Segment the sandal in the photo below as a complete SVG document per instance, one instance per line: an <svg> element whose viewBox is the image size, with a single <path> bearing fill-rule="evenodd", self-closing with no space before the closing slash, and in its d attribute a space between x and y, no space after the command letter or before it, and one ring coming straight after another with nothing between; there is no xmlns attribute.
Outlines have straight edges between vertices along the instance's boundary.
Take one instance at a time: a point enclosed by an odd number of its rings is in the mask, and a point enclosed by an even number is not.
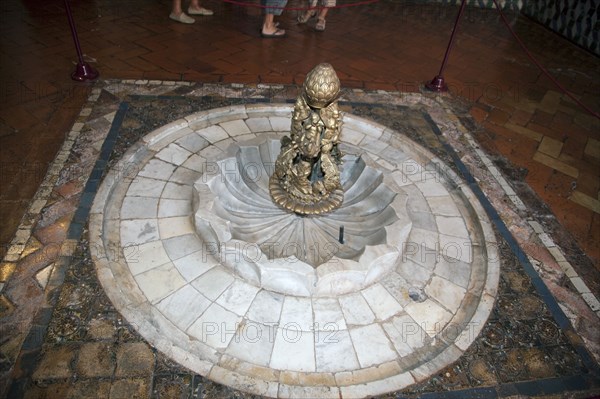
<svg viewBox="0 0 600 399"><path fill-rule="evenodd" d="M317 21L317 22L315 25L315 30L320 31L324 31L326 26L326 20L321 18L320 17Z"/></svg>
<svg viewBox="0 0 600 399"><path fill-rule="evenodd" d="M261 29L261 36L264 38L280 38L285 37L286 33L286 31L282 29L276 28L275 32L268 34L270 33L264 33Z"/></svg>
<svg viewBox="0 0 600 399"><path fill-rule="evenodd" d="M312 17L316 16L316 10L306 10L305 12L299 15L297 19L299 24L300 23L302 24L308 22Z"/></svg>

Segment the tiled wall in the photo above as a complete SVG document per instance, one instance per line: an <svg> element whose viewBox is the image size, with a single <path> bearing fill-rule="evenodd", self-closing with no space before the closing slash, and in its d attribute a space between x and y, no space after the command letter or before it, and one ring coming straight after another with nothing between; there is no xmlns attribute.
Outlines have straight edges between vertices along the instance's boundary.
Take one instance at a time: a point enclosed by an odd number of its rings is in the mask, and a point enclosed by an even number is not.
<svg viewBox="0 0 600 399"><path fill-rule="evenodd" d="M499 5L502 9L513 10L522 10L524 2L529 0L497 0ZM467 5L472 6L484 8L495 8L493 0L467 0ZM457 6L461 4L461 0L430 0L430 2L433 2L451 5L457 5Z"/></svg>
<svg viewBox="0 0 600 399"><path fill-rule="evenodd" d="M597 0L526 0L522 12L526 15L541 23L547 27L579 45L600 56L600 30L598 26L600 17L600 2Z"/></svg>

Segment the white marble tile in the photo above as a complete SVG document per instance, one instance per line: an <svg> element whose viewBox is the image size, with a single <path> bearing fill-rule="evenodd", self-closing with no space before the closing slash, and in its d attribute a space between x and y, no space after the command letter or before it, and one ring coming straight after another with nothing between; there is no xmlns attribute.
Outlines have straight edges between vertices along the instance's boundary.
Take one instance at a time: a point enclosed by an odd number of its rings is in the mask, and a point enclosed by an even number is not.
<svg viewBox="0 0 600 399"><path fill-rule="evenodd" d="M401 306L405 305L411 301L408 292L412 285L396 271L389 272L384 279L380 280L380 284L388 291ZM425 269L420 267L418 268Z"/></svg>
<svg viewBox="0 0 600 399"><path fill-rule="evenodd" d="M405 279L410 286L414 287L423 288L428 281L431 277L432 271L416 263L409 259L407 259L399 265L397 269L397 273Z"/></svg>
<svg viewBox="0 0 600 399"><path fill-rule="evenodd" d="M466 351L483 329L494 306L495 298L487 294L483 294L475 313L468 323L460 326L463 330L455 341L455 345L461 350ZM448 325L452 327L452 324Z"/></svg>
<svg viewBox="0 0 600 399"><path fill-rule="evenodd" d="M234 153L237 148L238 148L237 143L233 138L228 138L226 139L225 139L215 143L214 145L222 150L226 153Z"/></svg>
<svg viewBox="0 0 600 399"><path fill-rule="evenodd" d="M197 172L204 173L207 169L207 159L197 154L193 154L193 155L188 158L188 159L182 166L186 168Z"/></svg>
<svg viewBox="0 0 600 399"><path fill-rule="evenodd" d="M198 155L205 159L209 162L213 162L218 159L222 159L225 155L223 151L219 148L213 145L211 145L200 151Z"/></svg>
<svg viewBox="0 0 600 399"><path fill-rule="evenodd" d="M392 344L379 324L368 324L370 325L349 329L355 351L362 368L378 365L396 359L398 355L393 348Z"/></svg>
<svg viewBox="0 0 600 399"><path fill-rule="evenodd" d="M197 319L201 316L204 311L210 306L211 302L190 285L184 285L184 286L159 302L156 307L171 321L179 328L184 331Z"/></svg>
<svg viewBox="0 0 600 399"><path fill-rule="evenodd" d="M312 304L310 298L300 297L286 296L284 300L279 325L280 327L288 329L295 329L309 331L313 328L313 317Z"/></svg>
<svg viewBox="0 0 600 399"><path fill-rule="evenodd" d="M365 137L365 135L353 129L343 127L342 129L341 136L341 140L344 142L349 143L353 145L359 145L359 144Z"/></svg>
<svg viewBox="0 0 600 399"><path fill-rule="evenodd" d="M380 158L376 160L376 161L379 166L379 169L386 173L390 171L392 171L396 169L396 165L393 163L383 158ZM386 147L385 149L380 152L380 154L386 151L386 150L391 147Z"/></svg>
<svg viewBox="0 0 600 399"><path fill-rule="evenodd" d="M232 339L226 351L226 353L239 359L262 366L267 367L270 361L275 339L277 328L272 325L268 326L263 324L251 322L247 322L241 324L236 335Z"/></svg>
<svg viewBox="0 0 600 399"><path fill-rule="evenodd" d="M402 307L396 300L384 287L379 284L373 284L373 285L361 291L371 309L372 309L378 319L383 321L396 314L402 311Z"/></svg>
<svg viewBox="0 0 600 399"><path fill-rule="evenodd" d="M160 197L162 192L165 185L165 181L148 178L141 177L137 176L132 182L127 192L127 196L157 197Z"/></svg>
<svg viewBox="0 0 600 399"><path fill-rule="evenodd" d="M414 320L432 337L439 333L452 317L454 315L430 298L422 302L415 302L408 304L405 308L406 313Z"/></svg>
<svg viewBox="0 0 600 399"><path fill-rule="evenodd" d="M347 328L344 316L338 301L334 298L313 298L314 326L315 330L320 330L331 331L332 328L336 330L344 330Z"/></svg>
<svg viewBox="0 0 600 399"><path fill-rule="evenodd" d="M170 163L157 159L151 159L138 174L139 176L146 177L159 180L168 180L176 168L176 166Z"/></svg>
<svg viewBox="0 0 600 399"><path fill-rule="evenodd" d="M209 145L209 142L198 134L194 132L193 134L189 134L176 141L177 144L184 148L192 153L196 153Z"/></svg>
<svg viewBox="0 0 600 399"><path fill-rule="evenodd" d="M165 186L161 196L162 199L175 199L186 200L191 201L193 193L192 192L192 187L188 185L179 184L171 182L168 182Z"/></svg>
<svg viewBox="0 0 600 399"><path fill-rule="evenodd" d="M268 132L273 130L270 123L268 118L266 117L256 117L254 118L248 118L245 122L252 132Z"/></svg>
<svg viewBox="0 0 600 399"><path fill-rule="evenodd" d="M133 275L136 275L166 263L170 262L170 259L165 251L161 241L155 241L147 243L124 248L124 253L125 259Z"/></svg>
<svg viewBox="0 0 600 399"><path fill-rule="evenodd" d="M193 323L187 331L191 336L215 349L225 349L236 334L242 319L241 317L227 310L214 302L202 315L202 316Z"/></svg>
<svg viewBox="0 0 600 399"><path fill-rule="evenodd" d="M436 220L438 227L439 233L447 235L462 238L469 239L469 235L466 227L462 218L463 217L456 217L436 216Z"/></svg>
<svg viewBox="0 0 600 399"><path fill-rule="evenodd" d="M394 147L389 146L383 150L379 155L384 159L391 163L395 169L399 167L403 161L407 159L408 155L404 152Z"/></svg>
<svg viewBox="0 0 600 399"><path fill-rule="evenodd" d="M177 290L184 286L186 282L171 262L167 263L137 275L135 279L138 285L150 302L156 302L165 297L173 293Z"/></svg>
<svg viewBox="0 0 600 399"><path fill-rule="evenodd" d="M353 370L359 367L358 360L351 341L349 332L346 330L338 330L336 331L326 332L320 331L315 333L315 346L316 368L316 372L336 372L348 370Z"/></svg>
<svg viewBox="0 0 600 399"><path fill-rule="evenodd" d="M266 290L261 290L256 296L247 313L246 316L249 320L259 323L268 325L272 324L279 323L281 311L283 305L284 297L283 295Z"/></svg>
<svg viewBox="0 0 600 399"><path fill-rule="evenodd" d="M433 269L439 258L441 256L440 251L439 238L437 234L430 231L417 228L413 228L410 233L407 241L403 249L403 257L410 259L423 266L429 269Z"/></svg>
<svg viewBox="0 0 600 399"><path fill-rule="evenodd" d="M472 262L472 255L473 251L471 239L461 237L451 236L444 234L439 234L440 250L440 260L445 260L448 262L463 262L468 263Z"/></svg>
<svg viewBox="0 0 600 399"><path fill-rule="evenodd" d="M179 236L163 240L163 243L165 250L171 259L171 260L175 260L195 252L202 250L203 246L196 234L189 234L185 235Z"/></svg>
<svg viewBox="0 0 600 399"><path fill-rule="evenodd" d="M402 331L398 329L392 320L382 323L382 325L387 335L390 339L397 353L402 357L408 356L415 351L410 346L402 334Z"/></svg>
<svg viewBox="0 0 600 399"><path fill-rule="evenodd" d="M345 125L349 128L357 131L362 132L374 139L379 139L383 132L383 128L379 126L374 125L370 123L365 120L353 118L352 120L345 120Z"/></svg>
<svg viewBox="0 0 600 399"><path fill-rule="evenodd" d="M137 245L153 241L157 241L159 238L158 223L156 219L138 219L136 220L122 220L120 224L121 242L125 246Z"/></svg>
<svg viewBox="0 0 600 399"><path fill-rule="evenodd" d="M338 298L341 308L346 320L346 325L364 325L372 323L375 321L375 316L363 296L359 293L345 295Z"/></svg>
<svg viewBox="0 0 600 399"><path fill-rule="evenodd" d="M221 127L217 125L212 125L196 132L211 143L217 142L221 140L229 138L229 136L225 130Z"/></svg>
<svg viewBox="0 0 600 399"><path fill-rule="evenodd" d="M422 180L414 183L422 193L425 198L439 196L448 196L449 194L446 188L441 184L439 179L442 179L438 176L434 174L438 172L424 170L421 175Z"/></svg>
<svg viewBox="0 0 600 399"><path fill-rule="evenodd" d="M263 378L250 376L245 373L234 372L228 369L215 365L209 369L211 373L201 373L214 381L218 381L224 385L235 387L252 387L252 393L258 395L261 397L266 397L273 398L277 397L279 385L276 381L261 379Z"/></svg>
<svg viewBox="0 0 600 399"><path fill-rule="evenodd" d="M166 239L174 237L188 234L192 234L195 232L195 228L193 224L189 215L188 216L170 217L166 218L162 218L158 220L158 230L160 234L161 239Z"/></svg>
<svg viewBox="0 0 600 399"><path fill-rule="evenodd" d="M466 290L451 282L435 275L425 289L425 292L452 313L456 313L465 295Z"/></svg>
<svg viewBox="0 0 600 399"><path fill-rule="evenodd" d="M234 137L234 140L239 143L243 143L249 141L254 141L258 138L257 137L255 133L248 133L246 134L245 134Z"/></svg>
<svg viewBox="0 0 600 399"><path fill-rule="evenodd" d="M272 127L273 131L278 132L289 132L291 128L291 118L288 117L272 116L268 118Z"/></svg>
<svg viewBox="0 0 600 399"><path fill-rule="evenodd" d="M399 170L392 172L390 175L394 182L400 187L408 186L412 186L414 184L412 180L406 175L400 171Z"/></svg>
<svg viewBox="0 0 600 399"><path fill-rule="evenodd" d="M220 123L220 126L232 137L239 136L245 134L251 133L251 131L248 127L243 120L236 120Z"/></svg>
<svg viewBox="0 0 600 399"><path fill-rule="evenodd" d="M399 353L402 354L398 348L404 348L403 351L406 350L404 345L408 345L411 350L415 350L420 348L431 342L431 338L418 322L417 322L408 315L405 314L394 318L391 321L395 330L388 334L392 340ZM399 343L395 341L399 339Z"/></svg>
<svg viewBox="0 0 600 399"><path fill-rule="evenodd" d="M122 204L120 214L121 219L142 219L155 218L157 217L158 203L158 198L140 197L125 197Z"/></svg>
<svg viewBox="0 0 600 399"><path fill-rule="evenodd" d="M171 199L161 198L159 205L158 212L158 218L168 218L178 216L188 216L192 214L191 199Z"/></svg>
<svg viewBox="0 0 600 399"><path fill-rule="evenodd" d="M453 198L450 196L440 196L438 197L428 197L426 198L432 212L437 215L446 216L450 216L459 217L461 216L460 212L454 202Z"/></svg>
<svg viewBox="0 0 600 399"><path fill-rule="evenodd" d="M244 316L259 290L259 288L253 285L251 285L238 279L236 279L218 298L216 302L218 303L226 309L235 313L241 316Z"/></svg>
<svg viewBox="0 0 600 399"><path fill-rule="evenodd" d="M384 142L376 140L369 136L367 136L360 142L360 148L372 154L379 154L388 147L388 144Z"/></svg>
<svg viewBox="0 0 600 399"><path fill-rule="evenodd" d="M234 281L234 277L221 266L217 266L212 268L192 282L192 285L202 294L212 300L216 300L227 287Z"/></svg>
<svg viewBox="0 0 600 399"><path fill-rule="evenodd" d="M279 328L278 327L269 367L280 370L311 372L315 372L315 353L314 336L312 332L299 330L294 328L289 329Z"/></svg>
<svg viewBox="0 0 600 399"><path fill-rule="evenodd" d="M399 171L401 172L403 178L407 178L413 183L423 181L423 172L424 170L420 163L413 159L406 159L400 163L399 167ZM400 184L400 182L397 183Z"/></svg>
<svg viewBox="0 0 600 399"><path fill-rule="evenodd" d="M156 154L156 158L158 158L166 162L176 165L180 165L186 161L192 153L184 148L176 144L172 143L165 148L160 151Z"/></svg>
<svg viewBox="0 0 600 399"><path fill-rule="evenodd" d="M467 288L469 284L471 273L471 264L454 259L442 256L434 269L434 273L454 283L463 288Z"/></svg>
<svg viewBox="0 0 600 399"><path fill-rule="evenodd" d="M201 177L202 173L183 167L179 167L172 175L170 179L171 182L178 183L184 185L191 186Z"/></svg>
<svg viewBox="0 0 600 399"><path fill-rule="evenodd" d="M189 282L193 281L198 277L217 265L217 263L207 256L204 251L198 251L173 261L175 266L183 277Z"/></svg>

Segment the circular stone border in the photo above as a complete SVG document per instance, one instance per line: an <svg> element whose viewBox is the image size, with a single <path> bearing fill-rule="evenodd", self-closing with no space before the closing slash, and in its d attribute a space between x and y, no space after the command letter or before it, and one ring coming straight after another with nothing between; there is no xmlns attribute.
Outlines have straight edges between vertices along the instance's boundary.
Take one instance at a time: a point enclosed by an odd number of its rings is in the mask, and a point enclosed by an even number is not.
<svg viewBox="0 0 600 399"><path fill-rule="evenodd" d="M355 293L332 298L302 298L271 293L235 278L221 264L194 263L203 253L193 244L198 241L192 224L191 186L201 176L204 160L225 157L233 144L265 135L288 135L292 106L255 104L220 108L196 113L155 130L133 145L105 177L92 206L89 225L90 246L100 282L115 307L148 342L179 363L215 381L250 393L274 397L364 397L394 391L425 379L458 359L479 335L494 305L499 277L499 261L496 238L488 218L473 192L451 169L425 149L399 133L359 117L345 114L342 141L368 155L373 165L386 171L387 185L396 184L408 193L412 229L408 254L386 280ZM250 326L259 326L269 332L269 340L233 339ZM470 248L465 258L439 252L439 245L450 248L461 241ZM121 174L133 164L140 168L135 176ZM318 323L335 321L333 331ZM428 278L419 284L417 269ZM334 343L325 341L334 332L338 338ZM290 333L296 333L297 340L290 339Z"/></svg>

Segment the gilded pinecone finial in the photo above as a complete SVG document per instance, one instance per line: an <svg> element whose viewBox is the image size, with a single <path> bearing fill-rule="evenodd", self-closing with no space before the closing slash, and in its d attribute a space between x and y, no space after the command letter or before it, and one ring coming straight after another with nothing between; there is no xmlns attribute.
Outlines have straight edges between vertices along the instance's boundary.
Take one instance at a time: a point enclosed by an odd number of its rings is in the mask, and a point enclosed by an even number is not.
<svg viewBox="0 0 600 399"><path fill-rule="evenodd" d="M332 66L328 63L321 63L311 70L306 77L304 84L304 90L308 104L314 108L322 108L328 105L338 97L340 90L340 81Z"/></svg>

